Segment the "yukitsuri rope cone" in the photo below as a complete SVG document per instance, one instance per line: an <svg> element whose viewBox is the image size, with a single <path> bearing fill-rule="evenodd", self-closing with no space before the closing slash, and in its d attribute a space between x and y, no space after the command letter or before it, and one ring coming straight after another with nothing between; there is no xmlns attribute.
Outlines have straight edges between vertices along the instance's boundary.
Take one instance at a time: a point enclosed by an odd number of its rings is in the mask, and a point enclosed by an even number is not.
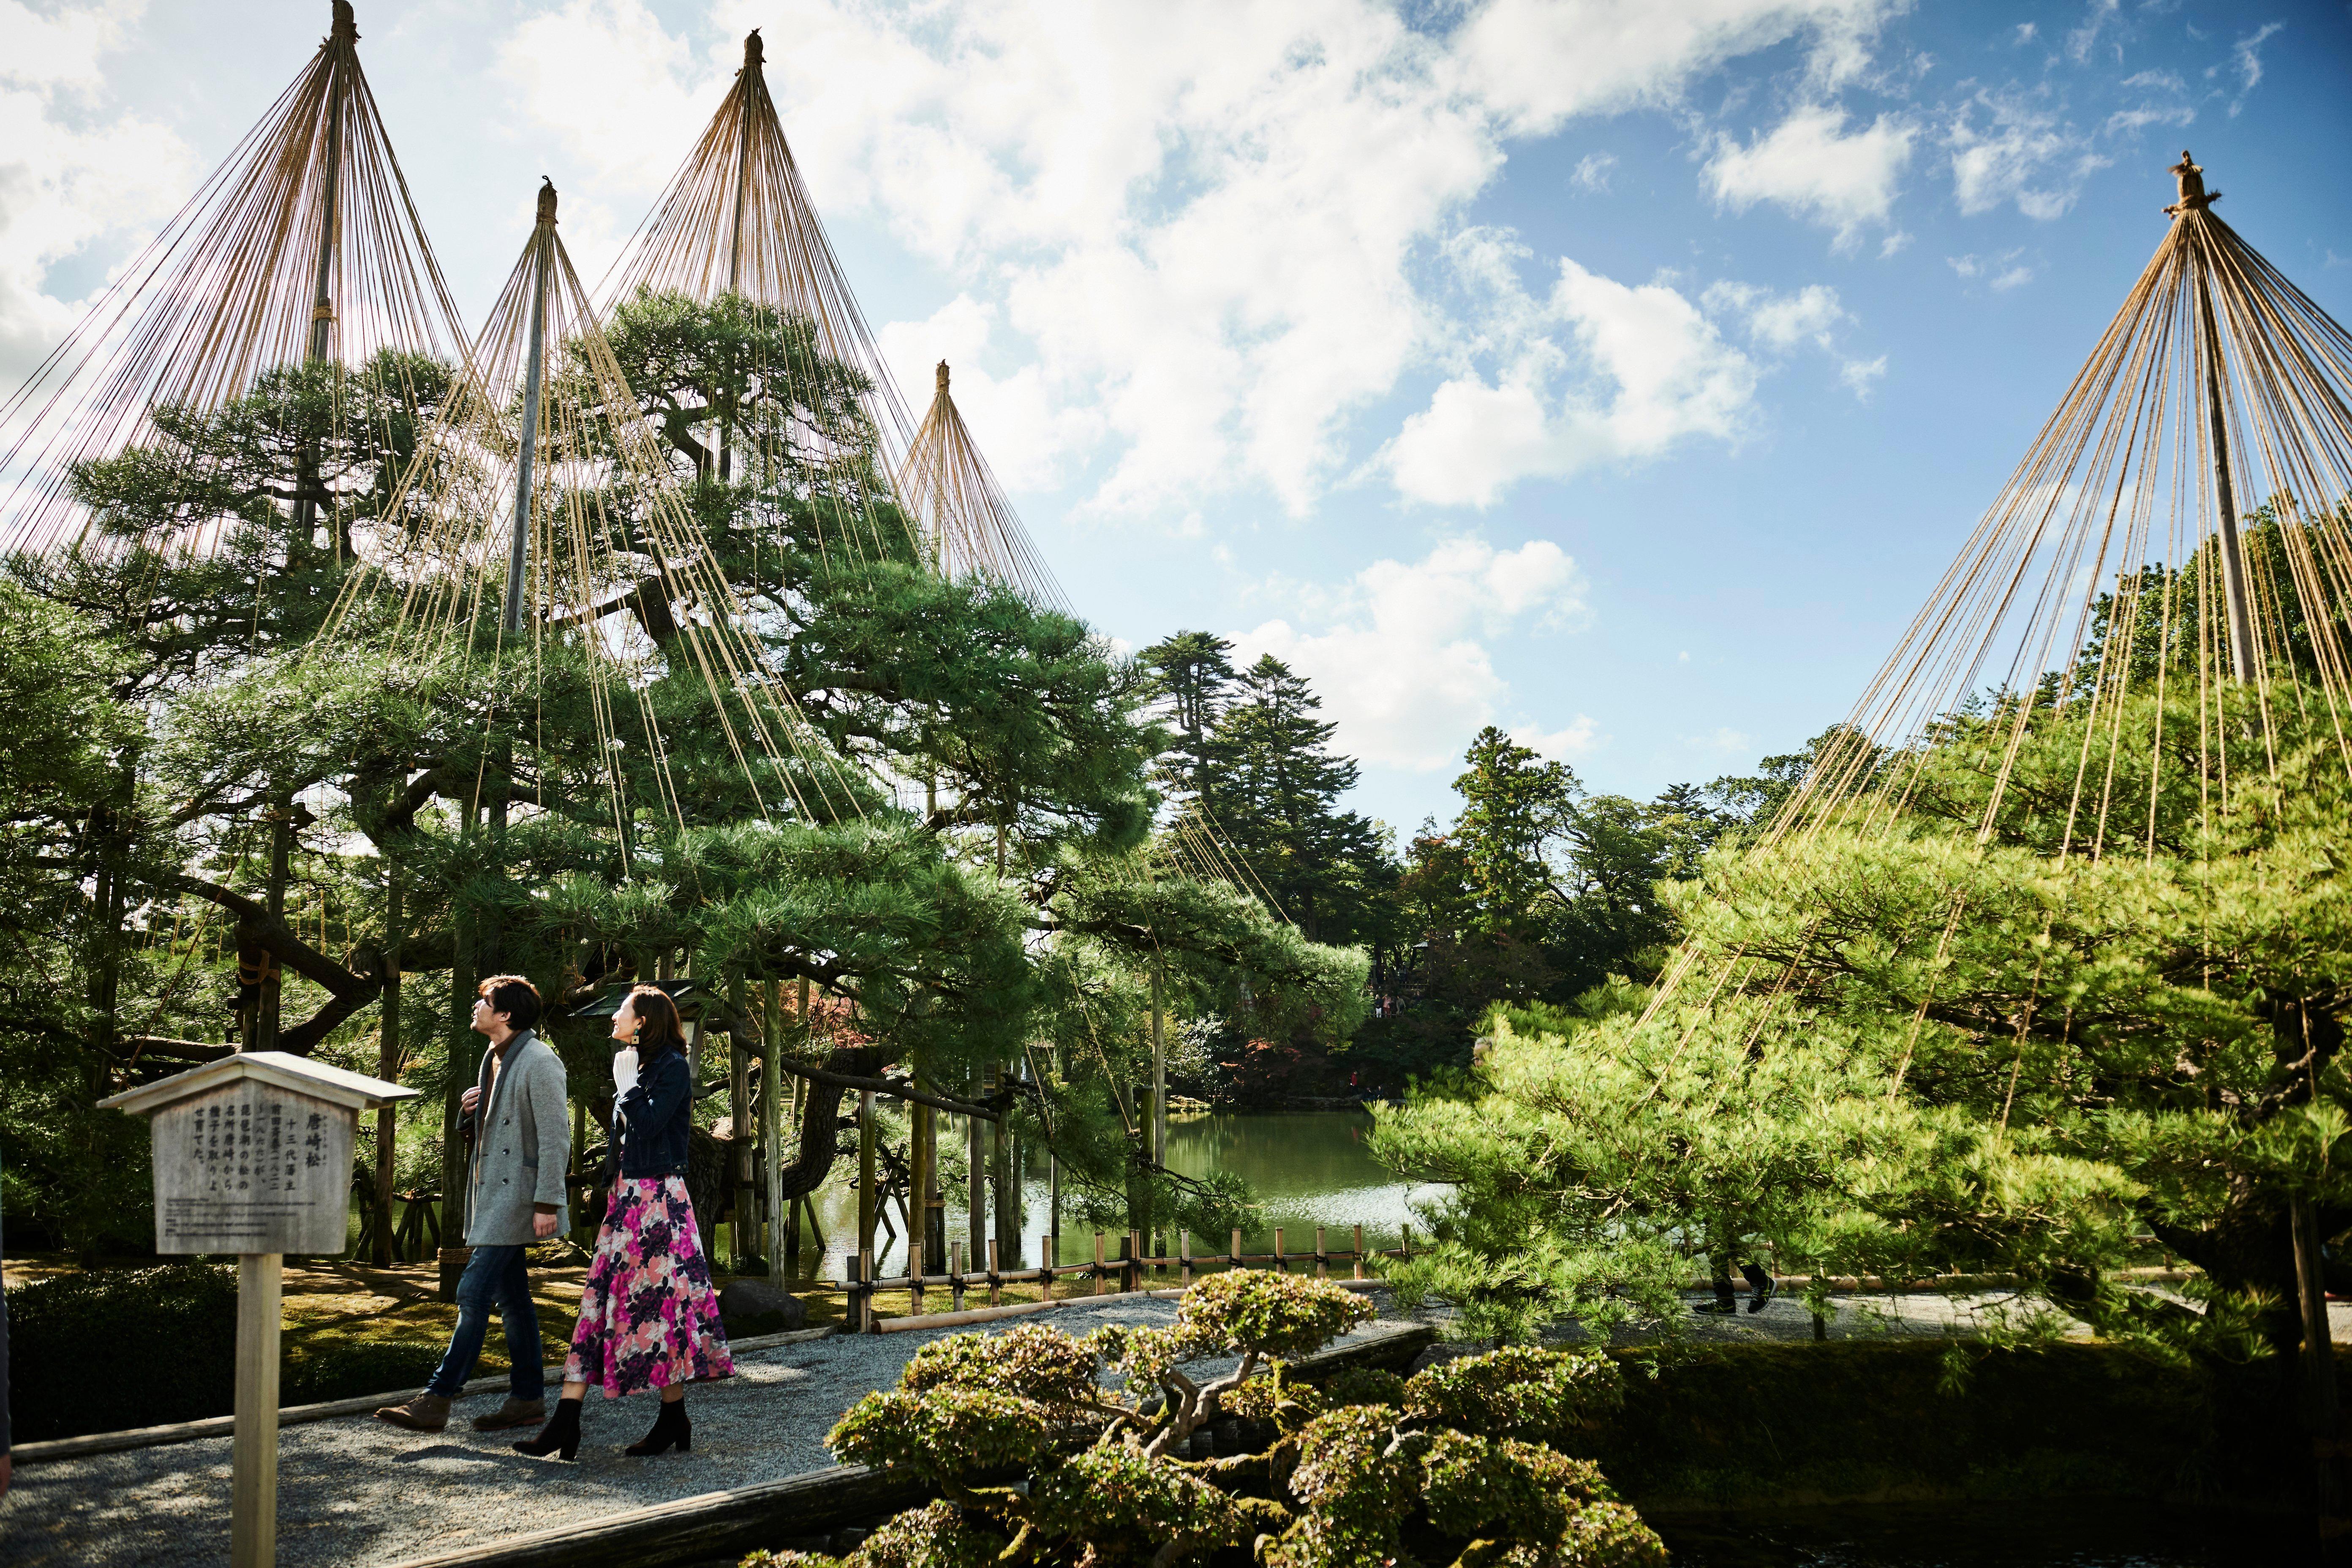
<svg viewBox="0 0 2352 1568"><path fill-rule="evenodd" d="M2020 749L2039 726L2080 725L2084 740L2069 777L2032 781L2042 808L2059 815L2057 858L2157 852L2158 800L2168 791L2190 790L2205 814L2228 812L2237 784L2275 776L2283 721L2331 734L2336 764L2352 769L2352 647L2343 617L2352 575L2352 337L2213 212L2202 169L2183 152L2168 232L2053 415L1895 648L1765 834L1760 853L1797 872L1822 834L1885 829L1915 805L1933 748L1962 742L1979 750L1990 787L1973 828L1983 843L2013 793ZM1671 960L1648 1016L1743 994L1772 995L1795 965L1691 940Z"/></svg>
<svg viewBox="0 0 2352 1568"><path fill-rule="evenodd" d="M654 686L663 669L696 674L727 749L762 813L818 820L862 814L856 791L808 725L749 631L751 615L686 502L658 423L645 416L558 235L558 194L543 181L530 237L470 351L462 377L418 436L416 454L383 510L385 521L362 534L357 561L310 657L330 659L365 642L389 667L425 670L460 650L519 670L521 692L539 693L551 667L586 688L598 744L614 761L603 780L625 871L640 812L679 825L687 820ZM625 749L652 761L636 773L660 798L635 800L618 759Z"/></svg>
<svg viewBox="0 0 2352 1568"><path fill-rule="evenodd" d="M898 556L910 548L908 523L887 490L888 476L911 445L911 424L801 176L764 79L764 49L757 28L745 38L743 63L727 96L597 293L607 308L646 295L674 295L706 304L731 300L753 318L749 324L793 345L779 358L764 354L748 368L748 380L771 399L818 412L789 431L722 431L717 470L721 478L782 469L785 454L761 449L789 439L793 470L824 473L835 458L841 478L812 488L805 501L818 516L826 545L855 559Z"/></svg>
<svg viewBox="0 0 2352 1568"><path fill-rule="evenodd" d="M93 521L68 491L75 463L157 439L148 411L158 404L204 411L246 393L259 374L283 365L324 362L352 372L383 350L450 361L462 353L466 335L414 205L359 59L352 6L334 0L331 32L297 79L168 224L0 409L0 550L42 552L77 545L202 552L211 544L221 520L198 519L173 539L92 539ZM333 478L303 488L334 491ZM315 516L315 500L295 503Z"/></svg>
<svg viewBox="0 0 2352 1568"><path fill-rule="evenodd" d="M943 360L937 365L934 399L897 475L897 488L903 506L915 523L936 570L950 576L979 575L1012 587L1042 607L1069 610L1067 599L1027 533L972 438L950 395L950 366Z"/></svg>

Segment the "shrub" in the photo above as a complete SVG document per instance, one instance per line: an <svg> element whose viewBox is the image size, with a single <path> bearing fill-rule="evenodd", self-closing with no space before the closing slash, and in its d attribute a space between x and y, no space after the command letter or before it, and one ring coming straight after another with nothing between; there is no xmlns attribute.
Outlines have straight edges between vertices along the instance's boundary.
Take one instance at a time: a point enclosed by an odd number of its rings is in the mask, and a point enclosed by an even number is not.
<svg viewBox="0 0 2352 1568"><path fill-rule="evenodd" d="M1328 1379L1323 1386L1328 1404L1334 1408L1353 1405L1402 1405L1405 1379L1391 1370L1369 1367L1349 1367Z"/></svg>
<svg viewBox="0 0 2352 1568"><path fill-rule="evenodd" d="M347 1399L420 1388L436 1370L446 1351L442 1344L388 1341L331 1341L318 1346L289 1347L281 1376L281 1403L289 1405Z"/></svg>
<svg viewBox="0 0 2352 1568"><path fill-rule="evenodd" d="M37 1281L9 1291L11 1434L18 1444L225 1415L234 1410L236 1274L227 1266L183 1262L145 1268L97 1270Z"/></svg>
<svg viewBox="0 0 2352 1568"><path fill-rule="evenodd" d="M1178 1324L1235 1352L1279 1359L1306 1353L1319 1348L1373 1316L1372 1307L1360 1297L1328 1281L1309 1278L1233 1268L1210 1276L1189 1289L1179 1308Z"/></svg>
<svg viewBox="0 0 2352 1568"><path fill-rule="evenodd" d="M868 1394L832 1430L827 1444L845 1463L903 1467L941 1487L949 1500L900 1515L845 1559L755 1553L741 1568L1068 1568L1173 1562L1223 1549L1249 1548L1265 1568L1392 1568L1411 1561L1403 1544L1411 1530L1460 1542L1461 1562L1520 1568L1664 1568L1664 1549L1634 1513L1613 1501L1596 1466L1530 1439L1570 1430L1622 1398L1615 1365L1598 1357L1511 1350L1463 1359L1402 1381L1391 1373L1339 1373L1327 1390L1256 1371L1268 1357L1308 1352L1368 1315L1361 1300L1328 1282L1236 1271L1193 1289L1171 1328L1104 1327L1080 1340L1044 1325L933 1342L910 1359L898 1389ZM1183 1460L1190 1436L1222 1412L1276 1437L1266 1453ZM1181 1365L1219 1350L1240 1350L1240 1364L1225 1375L1195 1384ZM1125 1374L1123 1393L1102 1387L1105 1372ZM995 1484L1024 1469L1027 1484Z"/></svg>
<svg viewBox="0 0 2352 1568"><path fill-rule="evenodd" d="M1622 1376L1616 1365L1601 1355L1510 1347L1425 1368L1404 1384L1402 1404L1408 1414L1424 1423L1482 1435L1546 1441L1555 1439L1622 1406Z"/></svg>
<svg viewBox="0 0 2352 1568"><path fill-rule="evenodd" d="M965 1510L947 1502L936 1502L898 1514L872 1533L847 1559L843 1568L992 1568L1007 1543L1003 1536L972 1526Z"/></svg>

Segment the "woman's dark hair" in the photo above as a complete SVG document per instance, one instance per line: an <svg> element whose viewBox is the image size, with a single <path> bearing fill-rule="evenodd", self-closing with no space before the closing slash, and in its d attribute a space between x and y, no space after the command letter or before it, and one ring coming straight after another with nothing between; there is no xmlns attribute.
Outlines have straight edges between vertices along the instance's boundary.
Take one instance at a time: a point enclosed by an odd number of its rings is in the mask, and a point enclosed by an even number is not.
<svg viewBox="0 0 2352 1568"><path fill-rule="evenodd" d="M685 1051L686 1044L681 1020L673 1000L663 991L653 985L637 985L625 997L625 1005L631 1005L641 1024L636 1042L641 1063L649 1063L665 1050Z"/></svg>
<svg viewBox="0 0 2352 1568"><path fill-rule="evenodd" d="M487 1000L493 1012L506 1016L512 1029L519 1032L534 1027L541 1014L541 999L535 986L520 975L496 975L484 980L478 986L478 995Z"/></svg>

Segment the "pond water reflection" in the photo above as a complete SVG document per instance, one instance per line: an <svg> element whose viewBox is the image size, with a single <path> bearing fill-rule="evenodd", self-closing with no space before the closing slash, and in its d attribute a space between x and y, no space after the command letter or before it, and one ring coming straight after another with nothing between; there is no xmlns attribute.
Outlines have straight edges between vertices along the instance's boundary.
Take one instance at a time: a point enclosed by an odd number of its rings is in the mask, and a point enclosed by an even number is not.
<svg viewBox="0 0 2352 1568"><path fill-rule="evenodd" d="M1245 1252L1271 1251L1274 1229L1282 1227L1286 1250L1312 1251L1315 1226L1325 1226L1330 1248L1350 1247L1353 1226L1362 1225L1367 1247L1395 1248L1413 1219L1409 1202L1442 1195L1443 1188L1427 1185L1409 1189L1371 1160L1366 1142L1372 1119L1360 1111L1250 1115L1196 1114L1171 1117L1169 1163L1178 1172L1195 1176L1220 1170L1235 1172L1250 1184L1262 1205L1243 1238ZM800 1273L838 1279L855 1239L856 1206L851 1163L842 1162L814 1200L826 1244L821 1262L813 1245L803 1244ZM1043 1151L1031 1151L1024 1175L1021 1266L1035 1266L1039 1237L1049 1231L1050 1185ZM1092 1258L1092 1233L1066 1207L1059 1262L1069 1263ZM877 1271L887 1278L904 1267L905 1245L884 1237L888 1247L877 1258ZM966 1132L960 1118L942 1118L941 1144L960 1148ZM965 1212L957 1194L950 1194L950 1238L966 1235ZM1193 1237L1196 1253L1226 1248L1229 1237Z"/></svg>

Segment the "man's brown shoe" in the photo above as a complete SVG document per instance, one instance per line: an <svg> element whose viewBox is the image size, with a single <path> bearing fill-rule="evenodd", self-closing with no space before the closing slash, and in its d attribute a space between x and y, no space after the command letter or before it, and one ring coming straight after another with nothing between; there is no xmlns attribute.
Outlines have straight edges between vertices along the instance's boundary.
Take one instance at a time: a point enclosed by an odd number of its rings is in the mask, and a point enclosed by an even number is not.
<svg viewBox="0 0 2352 1568"><path fill-rule="evenodd" d="M545 1400L521 1400L509 1396L499 1410L473 1418L471 1424L474 1430L487 1432L543 1424L546 1419Z"/></svg>
<svg viewBox="0 0 2352 1568"><path fill-rule="evenodd" d="M447 1397L421 1393L404 1404L377 1409L373 1414L376 1418L403 1428L424 1432L438 1432L444 1429L447 1421L450 1401Z"/></svg>

